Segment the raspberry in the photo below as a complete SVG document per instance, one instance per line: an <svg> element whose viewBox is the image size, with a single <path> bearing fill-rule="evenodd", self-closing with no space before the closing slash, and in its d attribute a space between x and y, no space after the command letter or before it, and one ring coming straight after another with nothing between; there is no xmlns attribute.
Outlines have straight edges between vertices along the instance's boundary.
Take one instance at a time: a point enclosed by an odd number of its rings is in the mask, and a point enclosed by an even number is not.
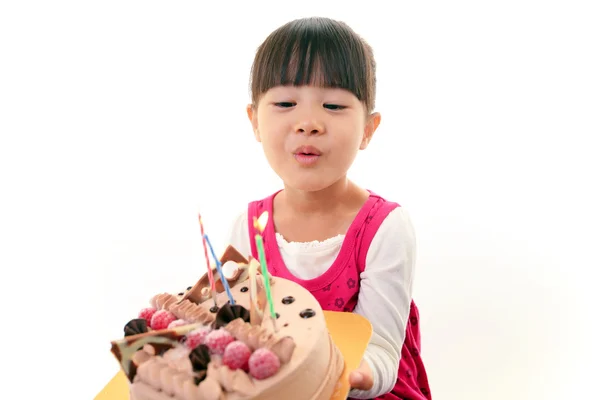
<svg viewBox="0 0 600 400"><path fill-rule="evenodd" d="M227 345L235 340L233 336L227 331L223 329L220 329L211 331L206 337L204 345L205 344L213 354L218 354L222 355Z"/></svg>
<svg viewBox="0 0 600 400"><path fill-rule="evenodd" d="M277 356L269 350L265 348L259 348L253 352L248 361L250 375L256 379L265 379L271 377L279 370L280 362Z"/></svg>
<svg viewBox="0 0 600 400"><path fill-rule="evenodd" d="M159 330L166 329L169 325L169 324L177 319L172 313L166 310L160 310L155 312L151 319L150 327L154 330Z"/></svg>
<svg viewBox="0 0 600 400"><path fill-rule="evenodd" d="M157 310L155 308L149 307L141 310L138 315L138 318L147 320L146 321L148 326L150 326L152 317Z"/></svg>
<svg viewBox="0 0 600 400"><path fill-rule="evenodd" d="M207 329L199 328L187 334L185 340L185 344L191 351L200 345L205 343L205 339L207 335L211 332Z"/></svg>
<svg viewBox="0 0 600 400"><path fill-rule="evenodd" d="M248 361L251 354L250 350L246 344L240 341L233 341L227 345L224 351L222 362L226 365L233 370L239 369L248 370Z"/></svg>
<svg viewBox="0 0 600 400"><path fill-rule="evenodd" d="M168 329L175 328L181 326L188 325L188 322L182 319L178 319L173 321L168 325Z"/></svg>

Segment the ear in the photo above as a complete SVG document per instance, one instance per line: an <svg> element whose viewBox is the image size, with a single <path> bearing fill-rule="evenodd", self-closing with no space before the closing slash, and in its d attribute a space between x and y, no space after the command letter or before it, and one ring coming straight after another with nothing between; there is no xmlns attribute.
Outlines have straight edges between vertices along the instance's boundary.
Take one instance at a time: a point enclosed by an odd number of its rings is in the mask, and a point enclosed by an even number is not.
<svg viewBox="0 0 600 400"><path fill-rule="evenodd" d="M376 112L368 116L364 131L363 138L360 145L360 150L366 149L371 140L381 121L381 113Z"/></svg>
<svg viewBox="0 0 600 400"><path fill-rule="evenodd" d="M257 110L256 109L253 104L248 104L246 109L248 118L251 123L254 133L254 135L257 141L260 142L260 136L258 128Z"/></svg>

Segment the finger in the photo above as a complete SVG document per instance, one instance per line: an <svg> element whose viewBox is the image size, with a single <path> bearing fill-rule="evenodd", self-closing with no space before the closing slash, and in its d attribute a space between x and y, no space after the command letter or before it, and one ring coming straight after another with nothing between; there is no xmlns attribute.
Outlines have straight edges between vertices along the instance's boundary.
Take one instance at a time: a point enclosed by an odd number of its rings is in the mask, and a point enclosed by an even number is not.
<svg viewBox="0 0 600 400"><path fill-rule="evenodd" d="M368 390L372 389L373 381L372 377L368 374L363 373L359 370L352 371L349 377L350 385L353 388L361 390Z"/></svg>
<svg viewBox="0 0 600 400"><path fill-rule="evenodd" d="M373 378L371 373L369 369L367 373L362 373L362 378L361 382L362 390L369 390L372 388L373 384Z"/></svg>
<svg viewBox="0 0 600 400"><path fill-rule="evenodd" d="M361 385L363 381L363 374L358 371L352 371L349 377L350 385L353 388L362 389Z"/></svg>

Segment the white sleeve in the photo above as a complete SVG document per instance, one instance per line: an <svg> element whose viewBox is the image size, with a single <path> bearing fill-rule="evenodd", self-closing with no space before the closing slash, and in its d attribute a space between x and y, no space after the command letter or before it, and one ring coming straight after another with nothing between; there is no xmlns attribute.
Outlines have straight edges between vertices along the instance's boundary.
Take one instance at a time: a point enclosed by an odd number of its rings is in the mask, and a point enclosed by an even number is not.
<svg viewBox="0 0 600 400"><path fill-rule="evenodd" d="M412 287L414 274L416 253L416 242L413 227L408 215L401 206L391 212L382 223L372 242L367 254L365 270L361 275L360 290L357 305L354 312L367 318L373 326L373 334L363 358L369 365L373 373L374 385L370 391L351 390L350 397L362 399L371 399L392 391L397 379L401 350L403 345L412 296Z"/></svg>
<svg viewBox="0 0 600 400"><path fill-rule="evenodd" d="M241 213L234 219L230 229L228 237L228 241L225 246L230 245L240 252L241 255L247 258L251 255L250 238L249 239L248 225L247 210Z"/></svg>

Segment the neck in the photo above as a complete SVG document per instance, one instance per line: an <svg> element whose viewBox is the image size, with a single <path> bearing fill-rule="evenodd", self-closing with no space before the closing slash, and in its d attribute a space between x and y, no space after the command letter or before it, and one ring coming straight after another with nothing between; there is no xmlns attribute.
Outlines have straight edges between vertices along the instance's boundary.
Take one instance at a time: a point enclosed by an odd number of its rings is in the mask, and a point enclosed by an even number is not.
<svg viewBox="0 0 600 400"><path fill-rule="evenodd" d="M357 190L357 186L345 177L327 188L323 189L319 191L309 192L294 189L286 186L284 192L285 202L296 214L327 214L344 204L353 198L352 194L356 194Z"/></svg>

